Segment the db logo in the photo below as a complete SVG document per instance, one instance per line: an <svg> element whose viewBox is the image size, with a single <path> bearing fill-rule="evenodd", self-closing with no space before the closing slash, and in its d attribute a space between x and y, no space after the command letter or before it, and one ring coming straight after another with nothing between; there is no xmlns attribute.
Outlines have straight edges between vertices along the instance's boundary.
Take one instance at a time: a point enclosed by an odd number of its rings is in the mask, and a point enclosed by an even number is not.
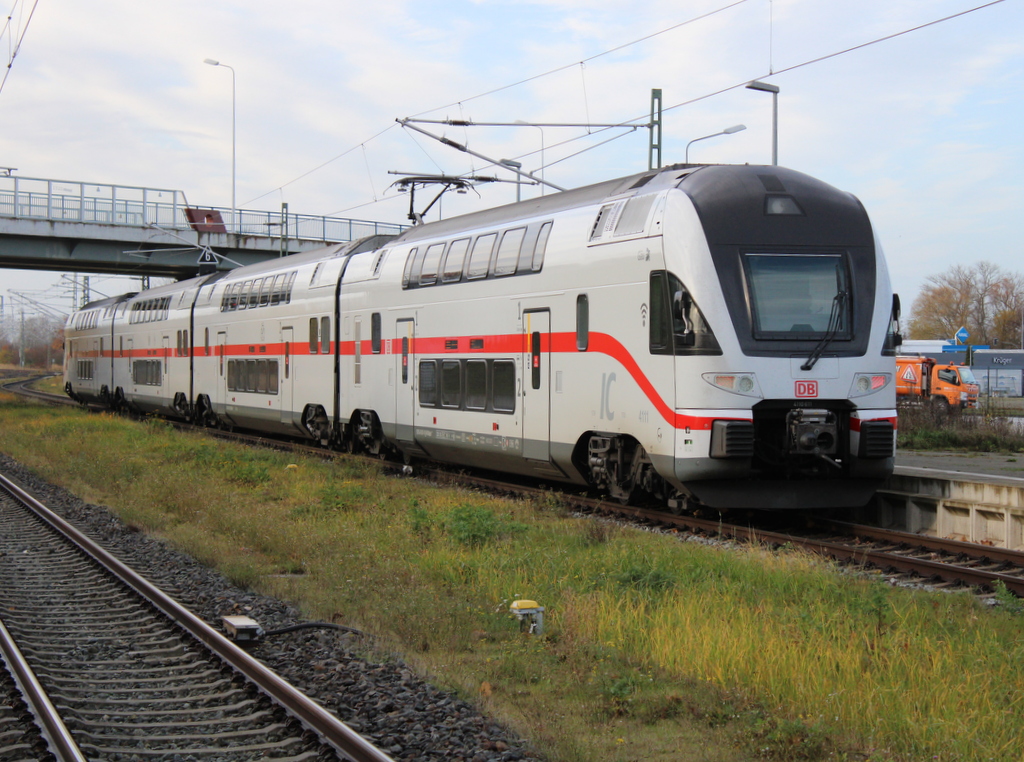
<svg viewBox="0 0 1024 762"><path fill-rule="evenodd" d="M795 396L798 398L813 398L818 396L818 381L795 381Z"/></svg>

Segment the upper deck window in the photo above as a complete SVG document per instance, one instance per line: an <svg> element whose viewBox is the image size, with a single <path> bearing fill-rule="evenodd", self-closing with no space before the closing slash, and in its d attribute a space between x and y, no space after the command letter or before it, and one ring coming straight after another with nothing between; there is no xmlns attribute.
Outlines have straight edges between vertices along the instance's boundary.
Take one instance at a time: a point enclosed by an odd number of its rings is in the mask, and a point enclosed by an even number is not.
<svg viewBox="0 0 1024 762"><path fill-rule="evenodd" d="M833 332L836 339L850 339L850 310L849 277L845 256L837 253L803 254L749 253L744 256L745 272L751 307L754 338L765 340L813 340Z"/></svg>

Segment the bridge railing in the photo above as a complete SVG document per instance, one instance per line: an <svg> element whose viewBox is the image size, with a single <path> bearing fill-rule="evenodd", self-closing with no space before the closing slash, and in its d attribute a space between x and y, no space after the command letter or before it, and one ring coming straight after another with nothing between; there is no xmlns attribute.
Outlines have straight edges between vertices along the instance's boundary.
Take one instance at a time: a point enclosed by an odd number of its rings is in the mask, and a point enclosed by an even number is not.
<svg viewBox="0 0 1024 762"><path fill-rule="evenodd" d="M0 175L0 216L56 221L144 227L155 226L177 230L190 230L192 226L186 215L189 205L183 191ZM244 235L330 242L354 240L367 235L400 233L407 226L391 223L280 212L228 209L222 207L203 207L203 211L217 212L223 221L223 231Z"/></svg>

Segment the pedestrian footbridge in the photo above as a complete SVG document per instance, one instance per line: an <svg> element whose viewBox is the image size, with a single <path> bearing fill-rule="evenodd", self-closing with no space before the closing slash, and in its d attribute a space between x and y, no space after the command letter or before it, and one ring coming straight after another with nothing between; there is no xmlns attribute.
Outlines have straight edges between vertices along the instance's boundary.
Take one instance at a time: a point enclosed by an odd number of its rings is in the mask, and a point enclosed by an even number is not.
<svg viewBox="0 0 1024 762"><path fill-rule="evenodd" d="M224 269L374 235L395 235L405 228L401 225L353 219L289 213L285 204L279 212L240 210L190 205L182 191L22 177L0 173L0 268L30 269L186 278L207 270Z"/></svg>

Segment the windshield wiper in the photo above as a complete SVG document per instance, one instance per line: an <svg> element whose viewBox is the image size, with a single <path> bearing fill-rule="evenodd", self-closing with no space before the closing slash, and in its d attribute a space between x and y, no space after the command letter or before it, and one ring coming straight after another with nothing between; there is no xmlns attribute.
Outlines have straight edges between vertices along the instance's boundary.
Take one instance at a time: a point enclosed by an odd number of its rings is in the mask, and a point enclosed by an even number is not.
<svg viewBox="0 0 1024 762"><path fill-rule="evenodd" d="M847 299L847 291L839 290L833 298L830 316L825 334L816 346L809 357L801 366L801 370L810 371L814 366L826 348L834 339L839 330L842 320L842 315Z"/></svg>

